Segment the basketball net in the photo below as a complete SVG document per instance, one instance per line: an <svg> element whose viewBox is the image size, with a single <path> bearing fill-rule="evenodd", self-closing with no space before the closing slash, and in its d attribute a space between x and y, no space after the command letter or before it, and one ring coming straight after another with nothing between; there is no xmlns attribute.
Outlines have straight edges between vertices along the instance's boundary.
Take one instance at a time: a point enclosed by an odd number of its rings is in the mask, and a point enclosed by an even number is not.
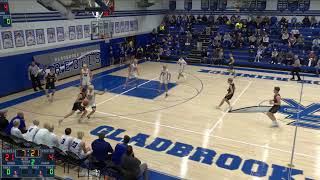
<svg viewBox="0 0 320 180"><path fill-rule="evenodd" d="M104 13L105 12L92 12L93 16L99 20L101 19ZM109 7L111 3L110 0L103 0L103 1L107 6L108 7ZM93 3L92 5L91 1L89 1L89 5L92 7L95 7L96 3Z"/></svg>

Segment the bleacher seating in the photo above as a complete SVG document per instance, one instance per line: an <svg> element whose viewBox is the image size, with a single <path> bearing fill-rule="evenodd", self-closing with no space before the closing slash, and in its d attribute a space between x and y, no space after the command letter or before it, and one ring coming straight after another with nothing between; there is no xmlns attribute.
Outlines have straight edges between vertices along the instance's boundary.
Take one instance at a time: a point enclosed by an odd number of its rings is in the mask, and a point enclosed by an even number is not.
<svg viewBox="0 0 320 180"><path fill-rule="evenodd" d="M224 58L227 59L230 52L232 52L236 60L236 65L243 66L250 66L286 70L291 69L283 64L270 65L272 48L275 48L284 53L291 51L301 59L303 65L307 65L308 61L307 56L311 49L313 39L319 35L319 25L317 24L312 27L306 27L300 22L294 23L296 24L287 23L287 25L282 26L279 19L276 17L270 17L270 23L266 25L260 25L260 30L265 31L269 37L269 46L264 51L262 62L256 63L252 62L253 58L249 51L249 45L247 40L245 40L242 47L231 47L230 44L222 43L222 46L224 50ZM216 19L215 23L210 23L207 21L201 21L202 15L200 18L196 17L193 23L191 23L192 40L190 46L186 49L184 42L180 43L180 47L183 53L176 53L180 51L176 46L174 50L173 46L164 47L164 51L172 49L169 53L164 53L162 56L163 59L177 59L181 56L187 57L187 61L193 63L203 63L203 57L201 57L201 49L204 48L208 51L208 54L213 53L212 43L214 38L219 34L222 36L226 33L237 32L234 25L225 23L219 24ZM281 38L281 33L282 29L286 29L290 33L296 26L300 32L300 34L304 39L304 45L303 47L296 45L292 47L288 44L283 44ZM168 32L160 33L157 37L157 41L162 41L163 37L171 36L176 37L177 35L184 38L185 36L182 31L176 31L179 26L174 23L169 23ZM257 29L249 22L247 24L247 32L256 32ZM181 26L186 28L186 24L190 24L190 20L186 21L189 23L182 22L181 17L176 17L176 22L183 25ZM315 73L315 67L305 67L301 68L306 72ZM275 43L276 47L270 47L271 43ZM211 62L206 60L205 62L213 63L211 59ZM255 52L256 54L257 47L255 47ZM316 53L318 54L318 49Z"/></svg>

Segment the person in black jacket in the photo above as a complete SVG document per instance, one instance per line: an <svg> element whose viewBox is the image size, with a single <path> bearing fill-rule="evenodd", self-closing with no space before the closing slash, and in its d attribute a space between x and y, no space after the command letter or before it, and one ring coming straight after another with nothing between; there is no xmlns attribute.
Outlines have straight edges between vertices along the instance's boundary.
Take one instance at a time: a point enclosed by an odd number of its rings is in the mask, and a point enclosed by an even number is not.
<svg viewBox="0 0 320 180"><path fill-rule="evenodd" d="M0 130L1 132L5 131L5 130L7 127L9 123L9 120L8 122L6 115L7 117L7 110L0 110Z"/></svg>
<svg viewBox="0 0 320 180"><path fill-rule="evenodd" d="M132 146L128 145L126 154L123 155L121 159L121 167L123 174L125 180L137 180L141 177L143 177L144 180L148 180L148 169L147 164L141 162L138 158L134 157L133 149Z"/></svg>

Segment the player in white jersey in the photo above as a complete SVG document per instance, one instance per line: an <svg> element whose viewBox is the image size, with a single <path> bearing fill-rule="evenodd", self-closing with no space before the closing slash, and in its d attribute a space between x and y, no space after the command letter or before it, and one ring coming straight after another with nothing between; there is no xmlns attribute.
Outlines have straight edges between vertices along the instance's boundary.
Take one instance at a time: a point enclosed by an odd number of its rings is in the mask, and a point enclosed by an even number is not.
<svg viewBox="0 0 320 180"><path fill-rule="evenodd" d="M99 92L94 90L94 86L93 85L89 85L88 88L86 95L86 99L87 98L89 102L89 106L91 106L92 110L87 116L88 119L90 119L91 115L93 115L95 113L96 109L96 105L95 98L96 94L101 95L102 95L106 92Z"/></svg>
<svg viewBox="0 0 320 180"><path fill-rule="evenodd" d="M187 65L187 63L182 57L178 60L177 65L178 63L179 67L178 74L179 72L178 76L178 80L181 78L179 77L184 77L182 78L186 79L183 73L186 65Z"/></svg>
<svg viewBox="0 0 320 180"><path fill-rule="evenodd" d="M39 121L35 120L34 120L32 125L30 126L25 134L23 134L25 140L30 141L32 142L34 138L34 137L38 131L39 129Z"/></svg>
<svg viewBox="0 0 320 180"><path fill-rule="evenodd" d="M160 74L159 80L160 80L159 90L158 90L160 94L161 90L163 84L165 88L165 93L166 93L165 95L167 98L168 94L168 83L169 83L171 78L171 74L168 69L166 65L164 65Z"/></svg>
<svg viewBox="0 0 320 180"><path fill-rule="evenodd" d="M71 128L66 128L65 130L65 134L61 136L59 143L59 149L60 149L65 152L70 150L69 149L69 148L74 138L70 136L71 132Z"/></svg>
<svg viewBox="0 0 320 180"><path fill-rule="evenodd" d="M42 126L45 128L40 128L37 132L34 137L33 142L37 144L44 144L46 143L44 137L48 135L50 133L48 129L50 128L50 125L47 123L46 123Z"/></svg>
<svg viewBox="0 0 320 180"><path fill-rule="evenodd" d="M49 130L49 134L48 135L44 137L46 143L44 144L50 147L59 147L59 141L57 135L52 131L54 131L54 127L55 126L51 125L48 130Z"/></svg>
<svg viewBox="0 0 320 180"><path fill-rule="evenodd" d="M81 69L80 80L80 85L82 89L86 89L90 84L91 86L92 74L87 64L83 64L83 68Z"/></svg>
<svg viewBox="0 0 320 180"><path fill-rule="evenodd" d="M74 153L80 158L83 159L87 157L88 155L92 153L91 149L88 147L86 147L85 143L82 139L84 135L84 132L81 132L81 131L77 133L77 138L74 138L74 139L71 143L69 150Z"/></svg>
<svg viewBox="0 0 320 180"><path fill-rule="evenodd" d="M127 86L130 79L134 79L135 81L135 86L139 85L138 84L138 74L139 76L138 62L137 60L133 60L130 64L128 70L128 76L125 83L124 88L124 90Z"/></svg>

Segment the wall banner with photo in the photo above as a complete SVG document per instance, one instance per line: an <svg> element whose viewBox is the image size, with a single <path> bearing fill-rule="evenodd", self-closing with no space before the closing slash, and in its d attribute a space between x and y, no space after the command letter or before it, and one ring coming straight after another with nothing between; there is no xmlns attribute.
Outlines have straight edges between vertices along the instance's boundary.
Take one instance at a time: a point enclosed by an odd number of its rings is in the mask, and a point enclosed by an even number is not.
<svg viewBox="0 0 320 180"><path fill-rule="evenodd" d="M125 31L125 21L121 21L120 24L120 30L121 28L120 33L124 33Z"/></svg>
<svg viewBox="0 0 320 180"><path fill-rule="evenodd" d="M114 31L114 22L110 22L109 25L110 37L113 37Z"/></svg>
<svg viewBox="0 0 320 180"><path fill-rule="evenodd" d="M37 44L45 44L45 36L44 29L36 29L36 40Z"/></svg>
<svg viewBox="0 0 320 180"><path fill-rule="evenodd" d="M101 56L100 45L93 45L91 46L90 46L78 48L67 50L50 53L34 56L34 61L38 62L47 67L48 66L53 66L58 74L58 78L60 79L65 78L79 74L83 64L88 64L89 68L92 70L97 69L102 67L101 62Z"/></svg>
<svg viewBox="0 0 320 180"><path fill-rule="evenodd" d="M97 21L92 21L91 24L91 38L92 40L96 40L99 39L99 22Z"/></svg>
<svg viewBox="0 0 320 180"><path fill-rule="evenodd" d="M58 27L56 28L57 34L57 41L60 42L65 40L65 36L64 27Z"/></svg>
<svg viewBox="0 0 320 180"><path fill-rule="evenodd" d="M76 38L76 31L75 26L69 26L69 40L75 40Z"/></svg>
<svg viewBox="0 0 320 180"><path fill-rule="evenodd" d="M10 31L3 31L5 32L1 32L3 48L5 49L12 48L14 47L13 40L12 32Z"/></svg>
<svg viewBox="0 0 320 180"><path fill-rule="evenodd" d="M115 33L118 33L116 34L120 33L120 22L118 21L116 22L115 23Z"/></svg>
<svg viewBox="0 0 320 180"><path fill-rule="evenodd" d="M31 46L36 45L35 30L31 29L33 30L25 30L26 38L26 40L27 46Z"/></svg>
<svg viewBox="0 0 320 180"><path fill-rule="evenodd" d="M83 26L81 25L77 25L76 28L77 35L77 39L82 39L83 37Z"/></svg>
<svg viewBox="0 0 320 180"><path fill-rule="evenodd" d="M14 31L15 46L18 47L23 47L25 46L25 42L24 31L22 30L16 30L18 31Z"/></svg>
<svg viewBox="0 0 320 180"><path fill-rule="evenodd" d="M56 41L56 32L55 28L47 28L47 35L48 43L55 43Z"/></svg>
<svg viewBox="0 0 320 180"><path fill-rule="evenodd" d="M90 25L84 25L84 38L89 38L91 34L90 33Z"/></svg>

